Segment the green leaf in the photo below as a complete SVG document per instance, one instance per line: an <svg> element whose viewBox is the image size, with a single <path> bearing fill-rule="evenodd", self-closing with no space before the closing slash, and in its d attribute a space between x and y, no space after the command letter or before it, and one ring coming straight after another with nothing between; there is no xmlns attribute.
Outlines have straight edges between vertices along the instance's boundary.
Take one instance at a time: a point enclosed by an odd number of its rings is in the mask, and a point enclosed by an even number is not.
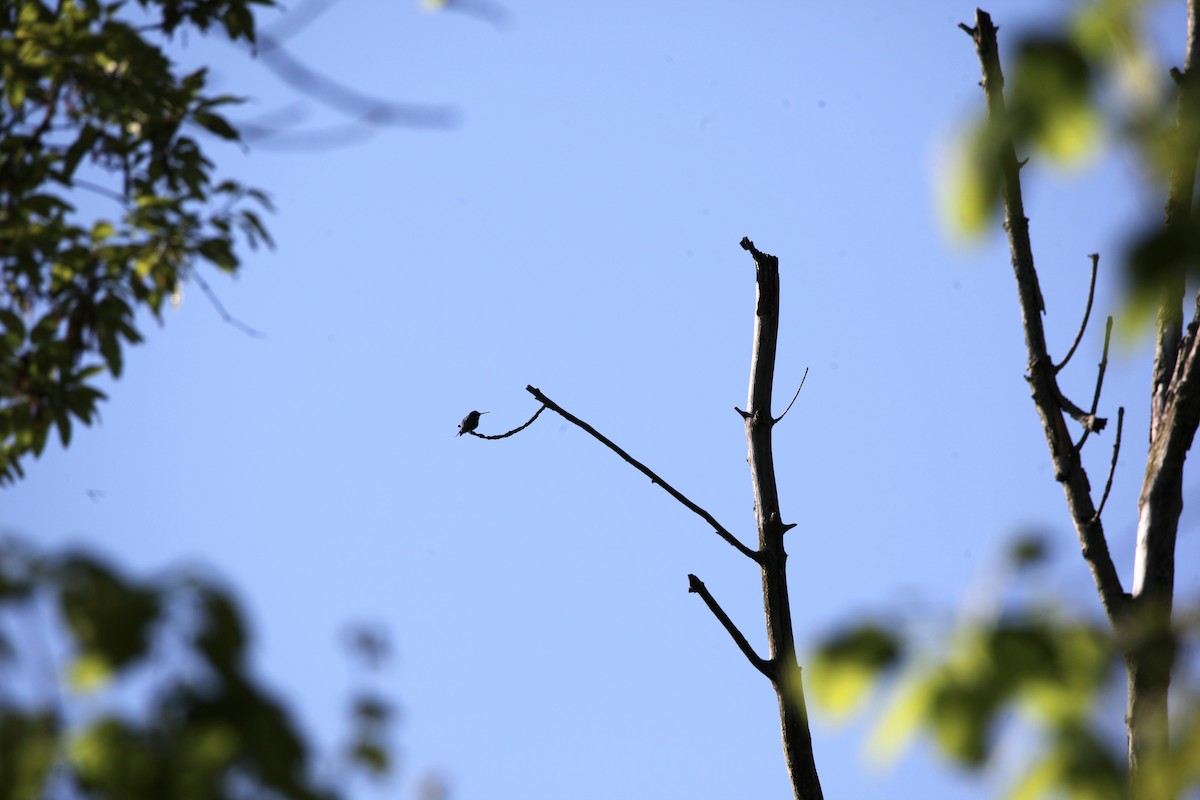
<svg viewBox="0 0 1200 800"><path fill-rule="evenodd" d="M6 707L0 715L0 797L16 800L38 800L46 796L44 789L55 761L57 750L58 723L50 713L20 712Z"/></svg>
<svg viewBox="0 0 1200 800"><path fill-rule="evenodd" d="M1053 158L1068 162L1077 162L1093 153L1099 137L1101 117L1092 97L1092 81L1090 64L1073 41L1057 37L1028 37L1023 40L1011 74L1009 96L1009 114L1014 124L1014 136L1019 141L1027 138Z"/></svg>
<svg viewBox="0 0 1200 800"><path fill-rule="evenodd" d="M9 309L0 309L0 323L3 327L3 337L6 348L11 351L15 351L25 342L26 328L20 316Z"/></svg>
<svg viewBox="0 0 1200 800"><path fill-rule="evenodd" d="M224 271L232 272L237 270L239 263L236 257L233 253L230 240L226 238L210 238L201 242L197 250L200 255Z"/></svg>
<svg viewBox="0 0 1200 800"><path fill-rule="evenodd" d="M58 409L55 414L55 422L59 432L61 445L65 448L69 445L71 438L71 422L70 417L65 409Z"/></svg>
<svg viewBox="0 0 1200 800"><path fill-rule="evenodd" d="M944 229L956 238L967 239L980 235L994 218L1000 203L1000 149L1003 133L985 122L963 136L962 141L950 149L939 169L938 207Z"/></svg>
<svg viewBox="0 0 1200 800"><path fill-rule="evenodd" d="M74 690L85 693L92 693L106 685L110 682L113 676L113 670L111 665L105 657L95 652L87 652L82 655L71 665L68 676L68 683Z"/></svg>
<svg viewBox="0 0 1200 800"><path fill-rule="evenodd" d="M896 637L879 626L868 624L838 634L825 642L812 659L807 674L815 700L835 717L844 717L858 707L883 670L896 664L901 652Z"/></svg>
<svg viewBox="0 0 1200 800"><path fill-rule="evenodd" d="M30 195L22 200L22 205L31 212L45 218L50 218L57 212L65 212L74 210L71 205L55 195L44 194Z"/></svg>
<svg viewBox="0 0 1200 800"><path fill-rule="evenodd" d="M243 669L246 634L240 614L231 597L212 587L204 587L201 592L201 601L203 618L194 642L197 651L204 656L208 663L219 675L235 675Z"/></svg>
<svg viewBox="0 0 1200 800"><path fill-rule="evenodd" d="M114 227L112 223L106 220L98 220L93 226L91 233L91 238L94 243L99 243L111 237L114 231Z"/></svg>
<svg viewBox="0 0 1200 800"><path fill-rule="evenodd" d="M75 141L69 147L65 155L62 168L62 173L65 180L70 182L82 158L91 151L96 142L102 135L101 130L89 124L85 124Z"/></svg>
<svg viewBox="0 0 1200 800"><path fill-rule="evenodd" d="M380 777L386 775L390 772L391 764L389 753L385 748L375 743L361 741L356 743L352 750L351 756L354 762L363 767L370 773Z"/></svg>
<svg viewBox="0 0 1200 800"><path fill-rule="evenodd" d="M160 600L154 593L136 586L93 557L78 554L65 557L56 569L61 586L59 603L63 618L76 641L81 653L102 660L116 671L144 656L149 640L152 625L160 615Z"/></svg>
<svg viewBox="0 0 1200 800"><path fill-rule="evenodd" d="M202 127L220 137L227 140L236 140L240 138L240 134L229 124L227 120L218 114L198 111L193 114L193 120Z"/></svg>
<svg viewBox="0 0 1200 800"><path fill-rule="evenodd" d="M18 109L24 104L26 96L26 85L24 81L18 80L14 80L9 82L5 89L7 101L11 108Z"/></svg>

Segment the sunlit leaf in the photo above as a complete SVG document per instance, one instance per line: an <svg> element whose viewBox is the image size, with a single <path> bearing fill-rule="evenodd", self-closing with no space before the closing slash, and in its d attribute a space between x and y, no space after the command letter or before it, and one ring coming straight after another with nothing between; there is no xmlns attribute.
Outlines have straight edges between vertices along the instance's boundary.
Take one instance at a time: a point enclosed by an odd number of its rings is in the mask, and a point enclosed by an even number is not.
<svg viewBox="0 0 1200 800"><path fill-rule="evenodd" d="M843 718L858 707L883 670L895 664L900 654L900 647L894 635L878 626L865 625L844 632L826 641L810 660L807 675L815 701L836 718Z"/></svg>
<svg viewBox="0 0 1200 800"><path fill-rule="evenodd" d="M888 707L870 736L868 751L873 758L884 763L891 763L920 733L931 706L934 687L930 677L919 670L914 670L903 679L895 691Z"/></svg>
<svg viewBox="0 0 1200 800"><path fill-rule="evenodd" d="M0 715L0 797L16 800L40 800L45 797L44 786L54 764L58 746L57 740L58 726L51 714L20 714L14 709L6 709Z"/></svg>
<svg viewBox="0 0 1200 800"><path fill-rule="evenodd" d="M963 142L953 146L939 164L939 213L944 229L955 238L969 238L977 236L986 230L993 219L1000 202L1000 179L998 155L994 133L984 125L963 136Z"/></svg>
<svg viewBox="0 0 1200 800"><path fill-rule="evenodd" d="M107 685L114 675L110 664L103 656L96 652L88 652L79 657L70 667L68 675L68 682L73 690L83 693L91 693Z"/></svg>
<svg viewBox="0 0 1200 800"><path fill-rule="evenodd" d="M1073 41L1065 38L1028 37L1021 41L1018 54L1011 69L1008 96L1014 136L1018 142L1028 140L1052 158L1069 163L1078 163L1095 152L1101 128L1101 117L1092 97L1091 66Z"/></svg>

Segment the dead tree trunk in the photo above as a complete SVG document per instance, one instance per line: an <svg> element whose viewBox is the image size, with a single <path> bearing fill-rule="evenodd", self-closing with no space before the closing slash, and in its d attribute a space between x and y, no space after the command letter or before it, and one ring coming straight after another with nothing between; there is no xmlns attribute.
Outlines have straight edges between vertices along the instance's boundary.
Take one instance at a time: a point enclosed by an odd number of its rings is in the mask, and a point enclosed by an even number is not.
<svg viewBox="0 0 1200 800"><path fill-rule="evenodd" d="M503 439L528 427L544 410L551 410L588 433L709 524L721 538L761 568L769 656L762 658L696 575L689 575L689 591L698 594L752 665L769 680L778 698L785 758L796 800L824 800L815 763L794 638L787 585L784 533L795 525L782 523L772 457L772 428L783 417L772 418L771 401L779 318L779 277L777 257L759 252L747 237L741 244L754 258L757 282L757 300L748 404L746 410L736 409L745 421L758 535L758 549L752 549L722 526L714 517L590 425L561 407L532 385L525 388L542 404L532 418L517 428L498 435L485 435L471 429L463 432L482 439Z"/></svg>
<svg viewBox="0 0 1200 800"><path fill-rule="evenodd" d="M768 675L778 696L785 756L798 798L821 798L822 794L813 756L811 738L795 649L787 582L784 533L793 526L782 523L775 476L772 447L772 431L776 420L772 415L771 407L779 316L779 280L778 259L757 250L747 237L740 244L753 255L756 269L757 295L755 325L747 408L740 412L745 422L758 537L769 654L768 662L773 667Z"/></svg>
<svg viewBox="0 0 1200 800"><path fill-rule="evenodd" d="M1103 429L1105 421L1095 415L1107 357L1107 335L1091 411L1085 412L1065 397L1056 380L1075 348L1056 366L1049 356L1041 319L1045 309L1038 281L1021 194L1020 171L1006 110L995 26L987 13L979 10L974 27L961 26L972 36L982 69L989 124L1002 135L997 153L1005 218L1028 352L1028 382L1043 426L1058 481L1062 484L1083 556L1092 573L1101 603L1122 647L1127 670L1128 701L1127 724L1128 754L1133 786L1147 785L1143 770L1165 755L1168 744L1167 696L1175 656L1171 625L1176 535L1182 507L1183 464L1200 421L1200 345L1196 339L1200 319L1200 294L1189 326L1182 328L1184 282L1182 273L1163 287L1160 298L1151 399L1150 447L1138 509L1138 531L1132 593L1125 592L1111 557L1080 451L1089 434ZM1189 37L1185 70L1175 73L1178 90L1177 146L1166 206L1166 227L1189 225L1199 141L1191 118L1200 103L1196 32L1196 0L1189 0ZM1078 444L1072 441L1065 417L1073 417L1085 430ZM1098 256L1093 255L1092 287L1087 301L1090 309ZM1120 445L1121 427L1119 423L1112 466ZM1113 479L1111 468L1104 497Z"/></svg>

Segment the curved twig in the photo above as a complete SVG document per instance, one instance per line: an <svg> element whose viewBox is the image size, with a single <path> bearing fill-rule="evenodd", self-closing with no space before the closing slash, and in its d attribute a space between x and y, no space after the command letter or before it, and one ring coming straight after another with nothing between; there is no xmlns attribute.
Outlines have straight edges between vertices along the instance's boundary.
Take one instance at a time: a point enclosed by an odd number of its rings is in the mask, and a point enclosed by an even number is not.
<svg viewBox="0 0 1200 800"><path fill-rule="evenodd" d="M778 417L773 420L773 424L779 423L790 409L796 400L806 380L809 369L808 370L807 366L801 382L796 392L783 413Z"/></svg>
<svg viewBox="0 0 1200 800"><path fill-rule="evenodd" d="M512 436L530 426L547 407L544 403L533 415L529 420L520 426L514 429L504 433L496 435L487 435L481 434L476 431L468 431L467 433L478 438L489 440L496 440L506 438Z"/></svg>
<svg viewBox="0 0 1200 800"><path fill-rule="evenodd" d="M187 277L197 284L224 322L240 330L245 334L254 338L265 339L266 333L255 329L229 313L209 285L194 269Z"/></svg>
<svg viewBox="0 0 1200 800"><path fill-rule="evenodd" d="M1058 373L1066 366L1075 352L1083 337L1088 323L1093 304L1098 268L1099 253L1095 253L1088 255L1092 262L1090 282L1084 316L1080 328L1074 341L1066 355L1060 363L1054 367L1054 372Z"/></svg>
<svg viewBox="0 0 1200 800"><path fill-rule="evenodd" d="M1099 365L1098 373L1091 410L1083 422L1085 428L1083 436L1075 447L1077 451L1081 448L1092 431L1100 432L1105 426L1106 420L1096 417L1096 412L1108 361L1108 354L1113 324L1113 319L1110 315L1107 320L1105 337L1101 361Z"/></svg>
<svg viewBox="0 0 1200 800"><path fill-rule="evenodd" d="M1123 425L1124 407L1119 407L1118 412L1118 419L1116 435L1110 467L1104 491L1098 508L1095 514L1095 519L1099 520L1108 498L1112 487L1116 465L1118 460L1121 442Z"/></svg>

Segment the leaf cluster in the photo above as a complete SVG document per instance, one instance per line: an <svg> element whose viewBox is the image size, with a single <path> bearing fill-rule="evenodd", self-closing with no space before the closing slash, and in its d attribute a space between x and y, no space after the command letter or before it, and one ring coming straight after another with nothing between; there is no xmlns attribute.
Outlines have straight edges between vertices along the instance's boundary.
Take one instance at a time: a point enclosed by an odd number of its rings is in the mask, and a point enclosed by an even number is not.
<svg viewBox="0 0 1200 800"><path fill-rule="evenodd" d="M163 50L167 38L184 26L204 31L216 28L232 40L254 41L254 7L271 5L273 0L142 0L136 13L121 2L66 0L53 6L39 0L22 0L0 6L0 483L22 475L21 459L41 453L53 428L66 446L75 420L90 425L104 396L97 383L101 375L120 376L126 347L141 341L139 309L156 317L201 261L231 273L240 267L234 240L241 235L251 246L272 242L254 206L270 207L261 191L213 178L213 165L200 145L202 134L237 142L239 134L220 112L240 99L206 94L206 70L180 75ZM130 17L151 22L135 26Z"/></svg>
<svg viewBox="0 0 1200 800"><path fill-rule="evenodd" d="M117 799L281 797L302 800L331 800L342 795L316 777L316 755L284 708L251 674L247 657L248 633L236 599L210 581L182 574L157 582L133 580L96 556L78 552L48 556L9 541L0 551L0 619L50 612L52 629L65 639L65 679L52 698L33 700L0 692L0 797L29 800L66 792L62 796ZM391 759L386 733L391 707L381 697L363 695L351 708L358 729L346 749L348 768L376 776L387 774ZM0 626L0 669L11 676L19 673L34 647L10 640L4 631L41 626ZM142 695L132 708L116 699L131 693ZM47 641L45 652L58 650Z"/></svg>
<svg viewBox="0 0 1200 800"><path fill-rule="evenodd" d="M913 628L895 620L866 619L826 636L813 653L806 674L817 706L839 717L860 709L872 690L886 685L889 698L871 740L875 752L889 758L919 735L925 735L943 755L970 771L980 771L995 763L1004 730L1018 730L1034 744L1019 778L1008 788L1007 797L1017 800L1059 796L1089 800L1122 799L1131 791L1123 744L1104 726L1106 701L1117 694L1112 686L1123 674L1123 654L1129 643L1118 642L1106 622L1073 619L1050 607L1024 606L994 618L967 619L935 637L936 646L922 646ZM1175 685L1181 697L1178 733L1162 761L1147 768L1134 797L1176 798L1200 786L1200 687ZM1175 631L1146 631L1145 644L1172 659L1195 632L1200 614L1183 614ZM1023 547L1013 554L1018 567L1029 567L1031 553Z"/></svg>

